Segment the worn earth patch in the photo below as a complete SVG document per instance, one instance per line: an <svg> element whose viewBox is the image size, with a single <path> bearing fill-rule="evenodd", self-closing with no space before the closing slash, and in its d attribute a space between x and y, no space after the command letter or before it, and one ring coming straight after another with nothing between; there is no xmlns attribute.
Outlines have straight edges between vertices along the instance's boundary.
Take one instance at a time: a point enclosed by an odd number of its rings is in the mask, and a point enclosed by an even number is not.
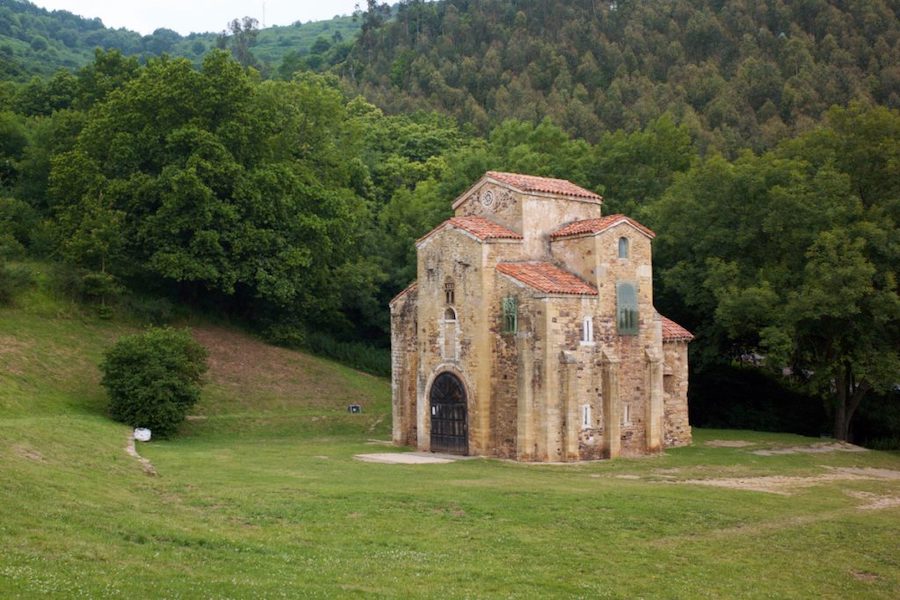
<svg viewBox="0 0 900 600"><path fill-rule="evenodd" d="M791 446L787 447L763 449L751 451L752 454L762 456L784 455L797 454L813 454L834 452L838 451L843 452L865 452L869 451L865 448L844 442L833 442L831 443L822 443L805 446Z"/></svg>
<svg viewBox="0 0 900 600"><path fill-rule="evenodd" d="M704 446L727 448L740 448L757 445L751 442L742 440L710 440L705 443Z"/></svg>
<svg viewBox="0 0 900 600"><path fill-rule="evenodd" d="M709 486L762 492L783 495L790 495L794 490L836 481L895 480L900 480L900 471L885 469L863 468L839 468L825 467L830 471L821 475L803 477L795 476L774 476L694 479L671 482L672 483Z"/></svg>
<svg viewBox="0 0 900 600"><path fill-rule="evenodd" d="M15 375L21 375L25 372L23 371L24 351L31 346L23 342L19 339L15 337L6 335L0 335L0 368L6 372Z"/></svg>
<svg viewBox="0 0 900 600"><path fill-rule="evenodd" d="M864 502L858 508L862 510L876 510L896 507L900 506L900 496L890 495L884 495L860 491L854 491L852 492L847 492L848 495Z"/></svg>
<svg viewBox="0 0 900 600"><path fill-rule="evenodd" d="M37 462L46 462L45 457L38 451L29 447L21 445L13 445L12 450L16 455L29 460Z"/></svg>

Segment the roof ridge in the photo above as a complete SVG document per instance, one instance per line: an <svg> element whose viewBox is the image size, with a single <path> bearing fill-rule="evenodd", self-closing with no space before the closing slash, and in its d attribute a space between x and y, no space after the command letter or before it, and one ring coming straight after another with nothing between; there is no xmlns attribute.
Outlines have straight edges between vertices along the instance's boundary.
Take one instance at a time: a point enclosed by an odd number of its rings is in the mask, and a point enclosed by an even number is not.
<svg viewBox="0 0 900 600"><path fill-rule="evenodd" d="M522 235L488 218L478 215L451 216L429 232L416 240L416 245L446 227L451 226L464 230L480 241L498 239L523 240Z"/></svg>
<svg viewBox="0 0 900 600"><path fill-rule="evenodd" d="M662 339L665 341L689 341L693 340L695 336L688 330L679 324L657 312L661 318L662 324Z"/></svg>
<svg viewBox="0 0 900 600"><path fill-rule="evenodd" d="M566 179L491 170L485 173L483 177L489 177L527 192L541 192L602 201L602 196L576 184Z"/></svg>
<svg viewBox="0 0 900 600"><path fill-rule="evenodd" d="M561 238L571 236L586 234L594 234L599 233L621 222L626 222L642 233L653 239L656 235L654 231L630 217L620 213L616 214L603 216L594 218L577 220L563 225L551 234L550 238Z"/></svg>

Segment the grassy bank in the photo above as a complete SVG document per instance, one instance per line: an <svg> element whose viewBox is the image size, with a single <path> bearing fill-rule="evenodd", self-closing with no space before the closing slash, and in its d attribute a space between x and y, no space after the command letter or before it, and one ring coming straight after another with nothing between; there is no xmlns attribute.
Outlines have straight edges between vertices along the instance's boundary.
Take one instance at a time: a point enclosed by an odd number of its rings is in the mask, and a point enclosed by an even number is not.
<svg viewBox="0 0 900 600"><path fill-rule="evenodd" d="M206 396L178 438L138 446L159 474L151 477L124 450L129 429L107 420L96 365L104 348L136 324L103 321L36 293L16 309L0 309L0 593L0 597L494 597L761 598L766 597L895 598L900 590L900 510L900 456L879 452L803 452L822 440L794 436L727 431L696 431L696 445L651 458L561 466L542 466L476 459L441 465L404 466L363 463L352 458L359 453L389 451L390 383L326 361L269 346L229 329L196 324L195 336L210 349L211 371ZM350 401L364 405L362 416L345 412ZM731 487L702 486L696 480L713 480ZM742 488L741 481L768 487L766 491Z"/></svg>

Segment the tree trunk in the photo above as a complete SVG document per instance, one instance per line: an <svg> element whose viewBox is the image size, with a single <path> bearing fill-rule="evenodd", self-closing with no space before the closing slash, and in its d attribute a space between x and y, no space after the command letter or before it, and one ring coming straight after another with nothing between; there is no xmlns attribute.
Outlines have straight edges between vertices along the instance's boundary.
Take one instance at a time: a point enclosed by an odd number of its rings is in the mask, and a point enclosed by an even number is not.
<svg viewBox="0 0 900 600"><path fill-rule="evenodd" d="M834 438L840 441L849 441L849 426L852 418L861 401L871 388L869 382L864 379L856 385L850 365L844 365L835 379L837 401L835 406L834 419Z"/></svg>
<svg viewBox="0 0 900 600"><path fill-rule="evenodd" d="M842 366L839 371L835 379L836 393L836 403L834 411L834 430L833 434L834 438L840 441L847 441L849 429L849 420L847 417L847 388L848 384L845 367Z"/></svg>

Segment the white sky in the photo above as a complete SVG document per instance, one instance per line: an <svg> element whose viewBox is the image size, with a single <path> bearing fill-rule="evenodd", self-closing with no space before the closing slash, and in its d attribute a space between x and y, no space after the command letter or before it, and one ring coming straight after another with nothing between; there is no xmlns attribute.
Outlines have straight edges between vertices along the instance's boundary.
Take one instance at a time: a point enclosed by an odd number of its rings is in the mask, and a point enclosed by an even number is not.
<svg viewBox="0 0 900 600"><path fill-rule="evenodd" d="M185 35L191 32L218 32L226 29L228 23L235 18L250 16L260 20L260 26L287 25L297 21L326 20L336 15L352 15L355 3L365 7L365 0L35 0L31 0L34 4L49 10L64 10L89 18L99 17L107 27L119 28L123 27L146 35L158 28L165 27ZM265 19L263 19L263 7L265 7Z"/></svg>

